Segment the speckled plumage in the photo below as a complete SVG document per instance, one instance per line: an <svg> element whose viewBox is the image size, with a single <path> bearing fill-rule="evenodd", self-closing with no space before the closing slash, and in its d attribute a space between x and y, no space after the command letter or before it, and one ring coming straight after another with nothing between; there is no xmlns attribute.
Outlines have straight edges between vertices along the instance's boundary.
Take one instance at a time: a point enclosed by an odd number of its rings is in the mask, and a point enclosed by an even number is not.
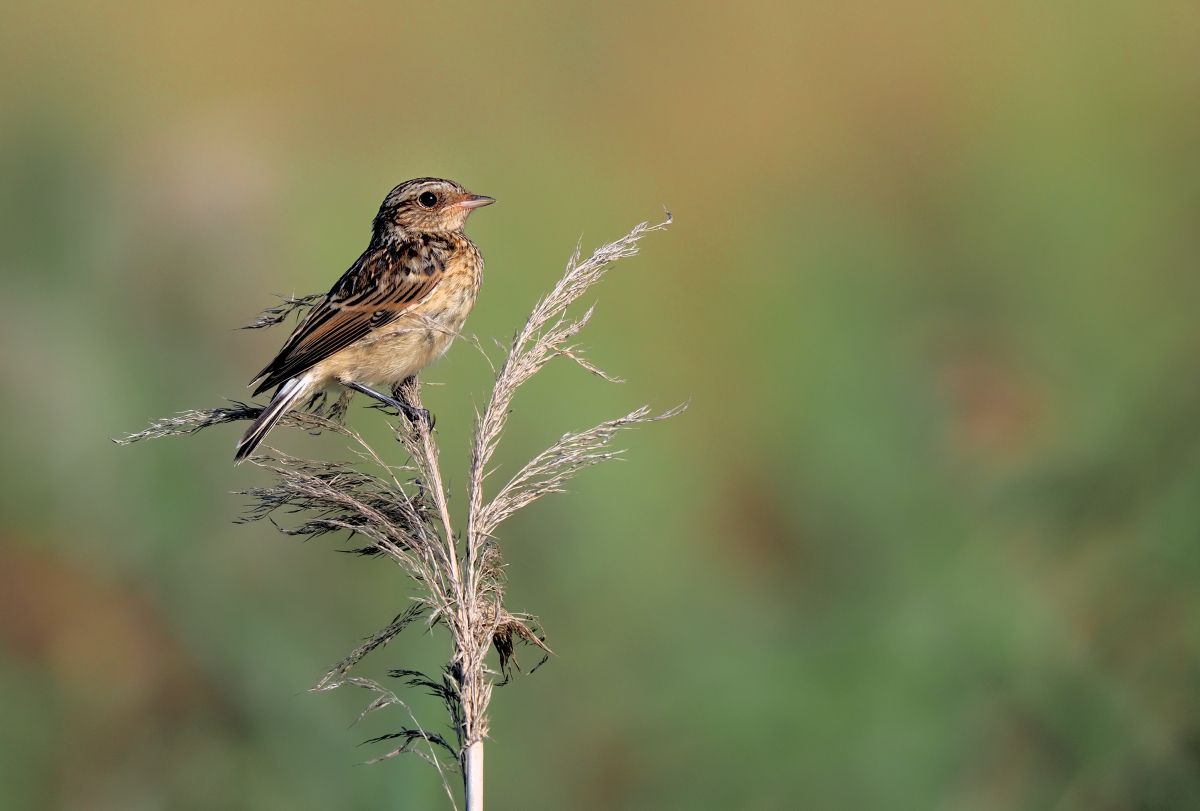
<svg viewBox="0 0 1200 811"><path fill-rule="evenodd" d="M384 201L374 221L372 240L367 250L315 306L291 334L275 358L256 377L255 395L279 386L271 402L238 443L236 461L241 461L258 445L272 426L291 408L331 385L390 386L418 373L446 352L474 304L482 282L483 258L474 244L464 235L463 226L470 211L493 200L471 194L453 181L422 177L397 186Z"/></svg>

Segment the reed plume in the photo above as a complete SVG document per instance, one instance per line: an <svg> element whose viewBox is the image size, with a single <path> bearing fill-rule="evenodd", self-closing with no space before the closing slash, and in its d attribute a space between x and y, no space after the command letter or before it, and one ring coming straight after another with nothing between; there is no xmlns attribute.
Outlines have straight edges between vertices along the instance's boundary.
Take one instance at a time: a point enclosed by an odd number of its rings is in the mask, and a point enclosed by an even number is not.
<svg viewBox="0 0 1200 811"><path fill-rule="evenodd" d="M297 523L276 525L284 534L308 537L344 532L359 542L358 554L389 557L416 585L413 603L329 670L311 690L357 687L375 694L358 718L391 707L402 709L410 723L371 742L389 741L394 745L370 763L412 752L437 768L452 806L458 811L447 773L461 771L466 811L483 811L483 741L488 735L488 708L494 686L511 678L516 644L532 645L547 657L551 651L535 619L504 608L505 579L496 530L506 518L544 495L563 491L564 484L581 470L619 455L610 445L621 431L678 414L687 404L653 416L647 406L578 433L568 433L530 461L488 498L485 493L491 460L502 437L516 390L559 355L610 381L616 381L587 361L573 339L589 322L594 306L575 319L566 311L620 259L637 254L639 239L671 224L669 213L664 223L641 223L619 240L603 245L584 262L577 247L558 283L538 303L504 351L488 403L476 416L467 480L466 532L454 533L432 428L427 420L391 411L394 433L410 459L404 466L390 465L344 422L349 395L330 403L321 398L281 419L281 427L334 432L348 440L357 457L355 462L307 460L270 449L247 460L273 474L273 484L239 491L253 502L239 522L256 521L282 513L303 515ZM453 646L452 656L436 676L400 668L388 674L405 687L427 690L442 700L449 715L449 736L426 730L396 691L376 681L351 675L355 665L418 621L447 627ZM219 424L254 419L262 412L258 405L235 402L226 407L184 412L117 441L124 444L150 438L188 434ZM312 304L313 297L291 298L263 313L249 328L270 327ZM393 389L395 398L422 414L420 383L411 377ZM489 669L485 660L494 647L499 670Z"/></svg>

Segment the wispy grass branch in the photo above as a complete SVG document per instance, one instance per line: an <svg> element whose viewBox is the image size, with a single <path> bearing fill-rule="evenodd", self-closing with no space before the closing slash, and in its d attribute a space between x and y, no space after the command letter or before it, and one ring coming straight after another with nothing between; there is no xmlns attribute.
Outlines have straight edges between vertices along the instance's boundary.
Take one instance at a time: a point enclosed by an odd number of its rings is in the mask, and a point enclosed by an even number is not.
<svg viewBox="0 0 1200 811"><path fill-rule="evenodd" d="M477 411L468 472L466 531L461 537L454 532L439 462L439 450L428 422L395 413L395 434L412 463L391 466L342 420L350 398L343 396L326 411L323 400L314 399L307 410L291 411L279 424L307 431L330 431L350 440L357 462L305 460L272 449L248 460L272 474L273 483L240 491L252 501L241 522L269 519L285 534L312 538L343 531L364 545L348 551L390 558L418 585L414 603L329 670L312 689L321 692L351 685L377 694L358 718L398 705L408 712L413 724L367 742L400 741L399 745L369 763L413 752L435 765L453 802L438 750L450 754L464 774L467 811L475 811L481 802L482 740L488 735L488 709L493 687L508 682L516 665L515 646L532 645L545 657L552 654L534 617L505 611L503 563L495 535L501 522L545 494L563 492L566 482L588 467L620 456L610 445L622 431L679 414L686 404L654 416L647 406L579 432L568 433L521 468L488 499L484 496L488 467L503 434L517 390L555 357L564 357L606 380L620 382L591 364L573 340L590 320L594 307L573 318L566 312L616 261L637 254L639 239L670 224L668 220L656 225L641 223L623 238L604 245L583 261L578 246L557 284L537 305L505 349L486 408ZM454 652L438 680L408 669L392 670L390 676L439 698L447 709L454 742L423 728L395 692L372 680L350 675L363 658L388 644L418 619L448 628ZM190 434L212 426L258 417L260 407L236 401L227 407L181 413L119 440L123 445L148 438ZM251 328L273 326L320 298L290 298L263 313ZM420 384L412 377L394 388L395 396L421 413ZM488 669L485 659L494 646L500 669ZM302 515L298 522L275 523L280 515Z"/></svg>

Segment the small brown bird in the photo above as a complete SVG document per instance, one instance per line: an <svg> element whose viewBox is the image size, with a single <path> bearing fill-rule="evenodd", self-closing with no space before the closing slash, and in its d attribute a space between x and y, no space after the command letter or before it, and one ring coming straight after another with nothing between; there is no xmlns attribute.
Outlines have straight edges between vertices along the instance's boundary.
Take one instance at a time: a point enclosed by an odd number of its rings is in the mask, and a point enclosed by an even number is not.
<svg viewBox="0 0 1200 811"><path fill-rule="evenodd" d="M493 198L472 194L455 182L434 178L419 178L402 183L388 194L374 220L370 246L294 330L277 355L252 381L255 396L277 385L271 401L236 445L235 463L245 459L286 412L334 383L365 394L414 416L410 407L371 388L399 383L438 359L449 347L474 304L481 285L484 262L478 248L464 235L464 222L473 209L493 203Z"/></svg>

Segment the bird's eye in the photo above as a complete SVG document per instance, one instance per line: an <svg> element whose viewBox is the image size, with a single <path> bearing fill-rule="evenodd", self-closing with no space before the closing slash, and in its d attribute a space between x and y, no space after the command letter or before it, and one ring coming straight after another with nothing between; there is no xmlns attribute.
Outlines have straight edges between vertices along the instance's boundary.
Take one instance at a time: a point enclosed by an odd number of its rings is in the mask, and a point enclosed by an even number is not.
<svg viewBox="0 0 1200 811"><path fill-rule="evenodd" d="M421 205L426 208L431 208L437 204L438 198L434 193L427 191L418 196L418 200Z"/></svg>

